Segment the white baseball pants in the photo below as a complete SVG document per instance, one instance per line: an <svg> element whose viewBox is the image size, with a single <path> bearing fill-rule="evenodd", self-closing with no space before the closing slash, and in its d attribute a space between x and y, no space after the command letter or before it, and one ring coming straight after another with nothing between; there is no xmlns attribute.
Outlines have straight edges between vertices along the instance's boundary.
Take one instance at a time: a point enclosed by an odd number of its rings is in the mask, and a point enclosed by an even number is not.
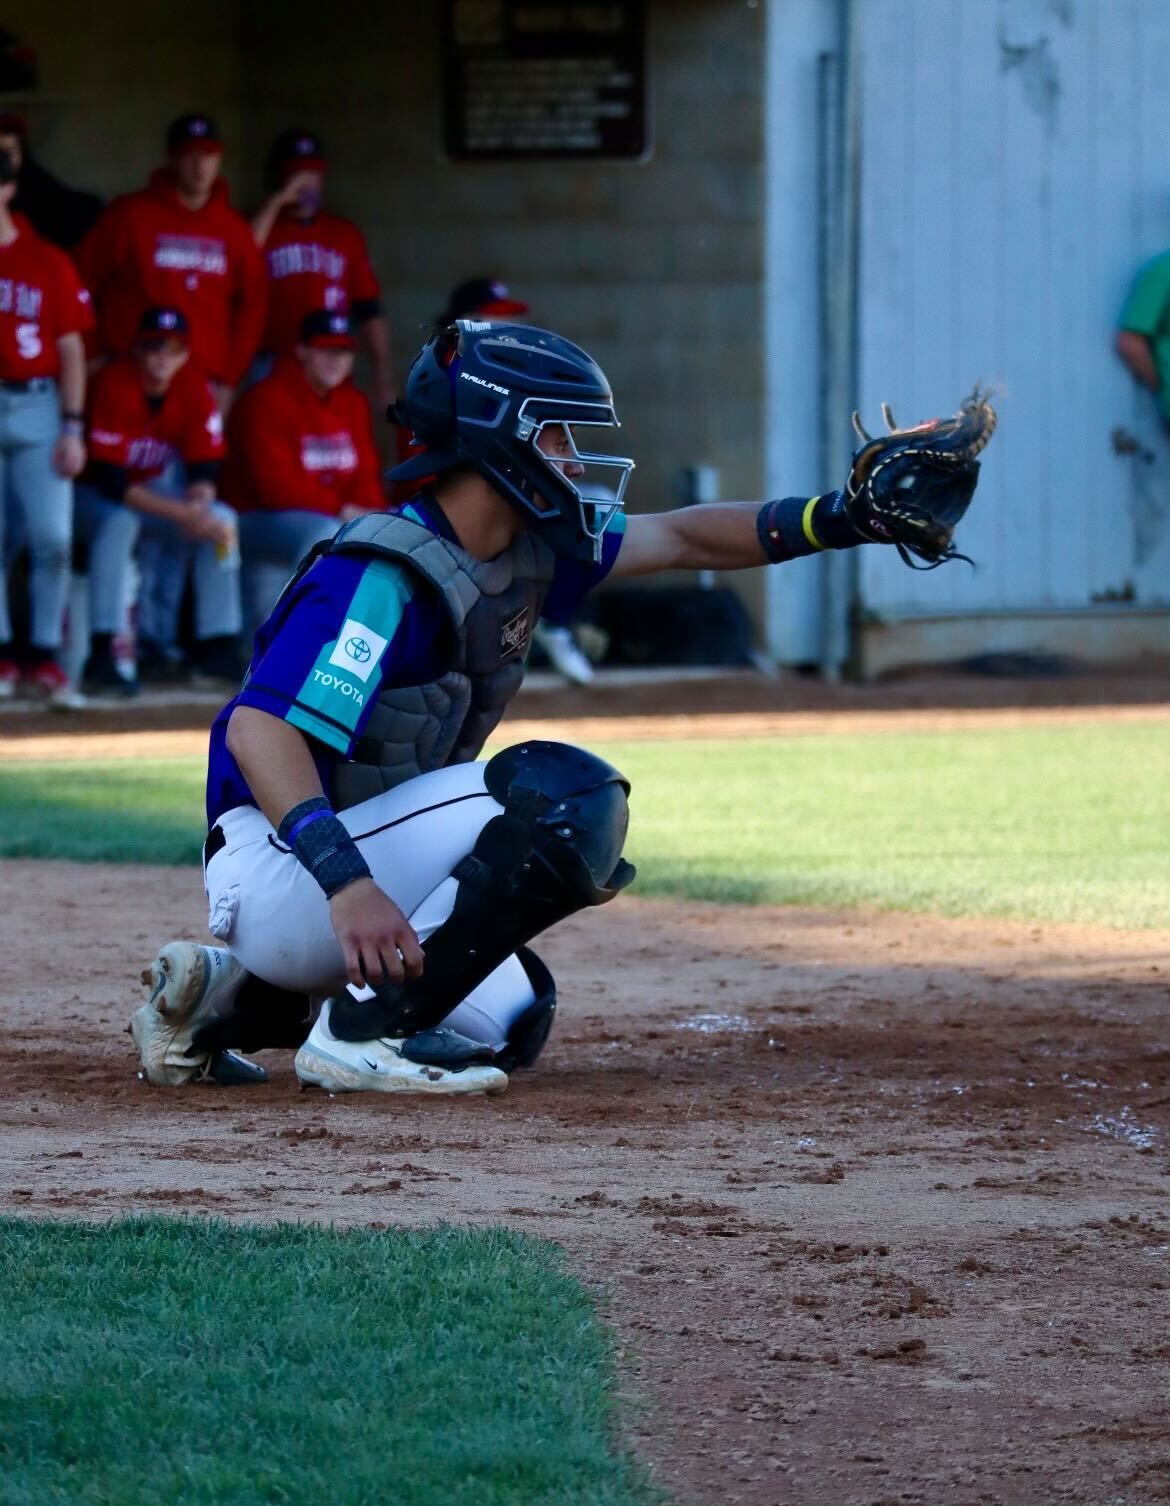
<svg viewBox="0 0 1170 1506"><path fill-rule="evenodd" d="M209 928L247 971L280 988L320 998L337 992L346 985L343 956L330 922L328 902L314 879L279 841L270 823L256 807L242 805L227 812L217 821L226 843L207 863L204 876L209 905ZM379 885L407 915L422 942L450 915L458 885L451 870L472 849L484 824L503 809L485 789L482 763L455 765L411 780L393 790L339 813ZM483 982L442 1022L469 1037L497 1047L504 1045L510 1024L536 997L522 964L513 955Z"/></svg>

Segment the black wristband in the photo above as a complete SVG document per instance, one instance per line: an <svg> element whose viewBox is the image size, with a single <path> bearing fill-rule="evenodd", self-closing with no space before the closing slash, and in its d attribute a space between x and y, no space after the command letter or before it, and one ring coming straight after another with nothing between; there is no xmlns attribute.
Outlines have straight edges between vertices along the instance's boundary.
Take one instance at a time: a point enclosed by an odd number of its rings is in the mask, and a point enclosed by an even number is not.
<svg viewBox="0 0 1170 1506"><path fill-rule="evenodd" d="M334 813L325 797L313 797L292 808L281 821L278 836L291 850L329 898L357 879L371 876L369 868L349 833Z"/></svg>
<svg viewBox="0 0 1170 1506"><path fill-rule="evenodd" d="M328 800L323 796L312 797L291 808L282 819L277 830L277 835L282 844L292 847L295 835L295 829L306 816L319 812L332 814L332 808Z"/></svg>
<svg viewBox="0 0 1170 1506"><path fill-rule="evenodd" d="M105 499L122 504L131 484L129 471L125 468L102 460L90 460L86 474L87 481L93 485Z"/></svg>
<svg viewBox="0 0 1170 1506"><path fill-rule="evenodd" d="M188 485L200 482L217 482L221 467L220 462L216 460L206 460L188 463L185 467L185 479Z"/></svg>
<svg viewBox="0 0 1170 1506"><path fill-rule="evenodd" d="M757 515L757 537L769 562L778 563L830 549L850 548L865 541L853 526L846 513L844 493L838 491L811 498L787 498L765 503Z"/></svg>

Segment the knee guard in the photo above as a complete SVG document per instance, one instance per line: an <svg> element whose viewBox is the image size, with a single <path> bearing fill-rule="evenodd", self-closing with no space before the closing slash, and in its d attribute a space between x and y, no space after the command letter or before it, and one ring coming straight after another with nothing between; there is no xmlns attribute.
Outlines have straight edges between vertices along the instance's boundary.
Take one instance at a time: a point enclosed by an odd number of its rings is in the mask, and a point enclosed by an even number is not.
<svg viewBox="0 0 1170 1506"><path fill-rule="evenodd" d="M503 750L486 764L485 786L504 811L484 824L472 852L453 869L458 888L451 915L423 942L424 970L420 978L380 987L370 999L358 1001L347 990L331 1001L330 1028L340 1040L395 1039L434 1027L482 980L529 939L576 911L608 902L634 879L635 869L620 856L628 825L628 783L618 771L589 752L554 743L534 741ZM542 1037L528 1059L534 1060L544 1042Z"/></svg>

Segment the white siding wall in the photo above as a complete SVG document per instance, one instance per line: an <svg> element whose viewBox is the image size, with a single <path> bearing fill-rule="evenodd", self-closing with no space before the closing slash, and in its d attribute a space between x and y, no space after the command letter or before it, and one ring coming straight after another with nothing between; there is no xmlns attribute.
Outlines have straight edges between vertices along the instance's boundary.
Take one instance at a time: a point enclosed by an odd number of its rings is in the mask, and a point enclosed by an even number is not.
<svg viewBox="0 0 1170 1506"><path fill-rule="evenodd" d="M764 456L765 496L810 495L839 483L821 473L818 390L819 356L817 175L817 56L836 48L836 0L770 0L766 41L765 180L765 320L764 343L765 419ZM822 561L808 558L767 572L767 644L770 653L787 663L815 661L821 653L819 592Z"/></svg>
<svg viewBox="0 0 1170 1506"><path fill-rule="evenodd" d="M988 455L976 503L960 531L960 546L980 563L977 571L953 564L944 574L912 575L888 550L863 550L861 587L864 605L887 618L943 611L1088 607L1094 596L1132 589L1143 603L1170 603L1170 467L1151 398L1138 390L1111 350L1115 320L1137 265L1170 244L1170 2L1157 0L865 0L857 6L861 33L863 150L860 292L860 399L872 428L884 397L902 423L947 410L977 378L1000 386L1001 429ZM1110 434L1117 425L1140 437L1157 458L1152 464L1114 453Z"/></svg>

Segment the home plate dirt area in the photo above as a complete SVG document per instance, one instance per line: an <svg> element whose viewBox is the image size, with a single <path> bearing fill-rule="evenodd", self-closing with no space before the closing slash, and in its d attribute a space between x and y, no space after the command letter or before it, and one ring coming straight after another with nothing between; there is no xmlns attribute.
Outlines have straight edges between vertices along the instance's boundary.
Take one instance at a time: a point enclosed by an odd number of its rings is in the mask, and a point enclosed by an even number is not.
<svg viewBox="0 0 1170 1506"><path fill-rule="evenodd" d="M560 1242L619 1336L630 1442L678 1502L811 1505L1153 1503L1170 1499L1167 1063L1169 932L623 900L560 926L540 945L561 982L562 1011L546 1055L499 1100L421 1101L299 1092L289 1057L267 1053L271 1083L258 1089L157 1091L139 1080L125 1024L138 999L137 972L163 938L205 936L198 875L188 870L8 862L0 974L6 1089L0 1111L3 1206L37 1216L105 1219L132 1210L358 1224L502 1223Z"/></svg>

